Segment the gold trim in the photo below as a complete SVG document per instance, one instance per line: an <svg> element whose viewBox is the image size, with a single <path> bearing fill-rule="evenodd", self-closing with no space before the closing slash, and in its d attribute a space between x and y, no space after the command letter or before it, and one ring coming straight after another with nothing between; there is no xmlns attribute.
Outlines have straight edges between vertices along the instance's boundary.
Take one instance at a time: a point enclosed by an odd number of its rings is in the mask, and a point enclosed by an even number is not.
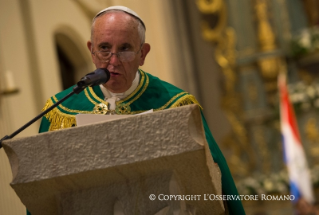
<svg viewBox="0 0 319 215"><path fill-rule="evenodd" d="M131 107L128 105L124 105L126 104L122 105L121 104L117 106L116 107L115 111L116 113L121 115L122 114L131 114Z"/></svg>
<svg viewBox="0 0 319 215"><path fill-rule="evenodd" d="M72 113L86 113L90 114L94 112L90 111L86 111L76 110L72 110L63 106L62 104L61 104L57 106L64 110ZM58 102L58 98L57 100L56 96L51 97L53 98L55 102ZM49 100L51 100L50 98ZM98 104L97 102L96 104Z"/></svg>
<svg viewBox="0 0 319 215"><path fill-rule="evenodd" d="M133 96L139 91L143 84L145 77L145 73L141 70L139 69L141 76L142 76L139 84L137 87L129 96L122 100L117 102L116 104L119 104L129 99ZM92 96L97 100L101 102L105 103L105 101L98 97L95 93L93 89L94 88L89 87L89 90Z"/></svg>
<svg viewBox="0 0 319 215"><path fill-rule="evenodd" d="M169 106L172 102L182 95L181 99L180 97L176 102L174 102L170 108L178 107L183 105L196 104L202 109L203 109L199 103L193 95L188 94L186 93L188 92L181 92L170 99L166 104L159 108L155 109L154 110L154 111L158 111L163 110ZM142 110L138 111L134 111L130 112L132 114L136 114L141 113L146 111L148 110ZM184 94L187 94L187 95L183 95Z"/></svg>
<svg viewBox="0 0 319 215"><path fill-rule="evenodd" d="M128 99L130 99L127 97L126 99L116 102L116 113L120 114L121 112L119 108L127 110L125 113L127 114L131 114L130 108L129 105L131 104L139 98L145 91L149 84L149 77L142 71L140 70L142 75L142 72L144 73L146 77L146 81L143 87L143 88L138 95L135 96L132 100L125 104L120 105L122 103ZM137 92L134 92L139 90L137 89L130 95L132 95L136 93ZM143 85L139 85L138 88L139 88ZM128 96L131 97L133 96Z"/></svg>
<svg viewBox="0 0 319 215"><path fill-rule="evenodd" d="M275 35L272 29L268 16L268 4L267 0L257 0L255 6L254 6L256 11L257 25L258 30L257 31L258 38L260 43L261 47L260 47L262 51L269 51L277 49L275 39L276 41Z"/></svg>
<svg viewBox="0 0 319 215"><path fill-rule="evenodd" d="M219 11L223 4L222 0L215 0L211 1L203 0L196 0L196 3L198 8L202 13L207 14L214 13L218 11Z"/></svg>
<svg viewBox="0 0 319 215"><path fill-rule="evenodd" d="M199 103L193 95L188 94L188 95L183 96L176 101L171 107L172 108L179 107L185 105L195 104L197 105L202 109L203 109Z"/></svg>
<svg viewBox="0 0 319 215"><path fill-rule="evenodd" d="M137 87L130 95L122 100L116 102L116 106L120 106L119 105L123 108L127 107L135 101L143 94L147 87L149 83L149 78L146 74L145 72L140 69L139 70L139 71L141 75L141 79L138 86ZM90 87L88 88L92 96L97 100L105 104L109 104L108 103L97 96L93 89L93 88ZM85 90L85 93L88 98L93 104L97 105L89 96ZM131 100L131 101L125 104L121 105L120 104L128 100L134 96L136 97ZM136 94L141 88L144 85L144 86L142 90L137 96ZM146 76L146 81L145 86L144 83L145 78ZM129 113L131 113L130 110Z"/></svg>
<svg viewBox="0 0 319 215"><path fill-rule="evenodd" d="M121 100L117 102L116 101L116 105L120 104L126 101L132 97L140 90L144 83L145 75L146 77L146 83L148 86L149 80L149 79L147 75L143 71L139 69L140 73L142 77L141 76L141 80L137 88L127 97L122 100ZM137 98L133 99L133 100L130 104L134 101L140 97L141 93L139 93ZM146 88L145 85L142 91L143 92L144 92Z"/></svg>
<svg viewBox="0 0 319 215"><path fill-rule="evenodd" d="M103 103L99 103L101 104L97 104L94 108L93 110L94 114L101 114L105 115L106 114L109 112L108 105L107 105Z"/></svg>
<svg viewBox="0 0 319 215"><path fill-rule="evenodd" d="M50 123L49 131L59 130L60 129L72 127L74 125L76 125L75 115L66 114L61 112L58 108L54 108L54 109L47 113L45 116ZM50 107L54 104L52 100L50 99L48 99L42 111L44 111Z"/></svg>
<svg viewBox="0 0 319 215"><path fill-rule="evenodd" d="M129 102L126 104L129 105L131 104L138 99L145 91L149 84L149 78L146 74L146 81L144 86L140 93L133 99ZM122 103L124 100L121 102Z"/></svg>
<svg viewBox="0 0 319 215"><path fill-rule="evenodd" d="M89 90L92 96L97 100L102 103L107 104L109 104L107 102L96 95L92 87L88 87Z"/></svg>
<svg viewBox="0 0 319 215"><path fill-rule="evenodd" d="M84 91L85 95L92 104L97 105L100 103L95 102L90 96L87 90L89 88L85 88Z"/></svg>
<svg viewBox="0 0 319 215"><path fill-rule="evenodd" d="M178 94L171 98L166 104L161 107L157 109L155 109L155 111L162 110L166 108L168 106L175 100L180 96L183 94L186 94L188 92L182 92Z"/></svg>
<svg viewBox="0 0 319 215"><path fill-rule="evenodd" d="M206 21L201 21L201 23L202 35L204 39L210 42L215 42L221 40L222 35L223 31L227 25L227 13L225 4L222 1L222 4L219 11L218 10L219 17L219 21L218 22L214 28L211 28L208 22Z"/></svg>

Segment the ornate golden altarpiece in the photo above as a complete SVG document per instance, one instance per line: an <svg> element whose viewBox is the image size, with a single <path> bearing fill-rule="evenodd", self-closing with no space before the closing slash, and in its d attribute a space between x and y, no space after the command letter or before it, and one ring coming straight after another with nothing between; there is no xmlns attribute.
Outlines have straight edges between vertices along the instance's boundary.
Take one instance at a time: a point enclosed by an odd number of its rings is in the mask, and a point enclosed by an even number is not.
<svg viewBox="0 0 319 215"><path fill-rule="evenodd" d="M319 87L316 88L319 59L318 52L305 56L294 56L291 49L292 39L309 25L307 19L305 7L309 9L310 5L303 5L302 1L296 0L280 0L276 1L260 0L195 0L202 17L201 21L202 35L205 40L210 42L215 51L215 59L219 65L223 74L223 93L221 101L221 106L233 128L220 145L226 157L229 166L236 181L240 194L259 194L263 193L276 194L289 193L287 172L283 159L283 152L281 139L277 85L277 77L280 70L287 73L291 91L299 87L303 93L296 93L296 97L308 92L309 86L313 86L313 90L317 90L319 95ZM319 161L319 96L312 101L317 102L318 106L297 102L302 108L296 110L296 114L300 132L309 165L312 169L313 186L318 187L319 176L317 172ZM273 211L269 214L292 214L291 202L276 204L272 202ZM251 209L248 213L267 212L268 204L257 202L244 202L246 209L255 206L262 209L257 210ZM310 14L312 24L314 18Z"/></svg>

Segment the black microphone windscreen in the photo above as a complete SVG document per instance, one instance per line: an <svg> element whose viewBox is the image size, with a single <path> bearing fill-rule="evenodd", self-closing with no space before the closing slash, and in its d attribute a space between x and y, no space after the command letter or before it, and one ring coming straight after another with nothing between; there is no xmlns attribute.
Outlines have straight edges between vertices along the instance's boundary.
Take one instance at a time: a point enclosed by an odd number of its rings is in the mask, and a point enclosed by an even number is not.
<svg viewBox="0 0 319 215"><path fill-rule="evenodd" d="M93 72L89 73L81 79L78 83L79 86L83 87L92 86L90 87L95 86L106 83L110 78L110 73L107 69L103 68L98 68Z"/></svg>

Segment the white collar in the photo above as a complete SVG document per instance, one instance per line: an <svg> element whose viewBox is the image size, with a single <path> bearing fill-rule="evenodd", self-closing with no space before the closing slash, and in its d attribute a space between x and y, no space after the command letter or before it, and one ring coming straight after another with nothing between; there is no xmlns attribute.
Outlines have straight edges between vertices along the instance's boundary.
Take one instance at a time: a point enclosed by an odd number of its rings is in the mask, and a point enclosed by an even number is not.
<svg viewBox="0 0 319 215"><path fill-rule="evenodd" d="M105 99L111 98L112 97L116 97L120 99L120 100L125 98L133 92L137 87L139 83L140 75L138 71L137 70L135 77L135 78L132 83L131 87L126 91L122 93L113 93L111 92L101 84L100 87L101 90L103 94Z"/></svg>

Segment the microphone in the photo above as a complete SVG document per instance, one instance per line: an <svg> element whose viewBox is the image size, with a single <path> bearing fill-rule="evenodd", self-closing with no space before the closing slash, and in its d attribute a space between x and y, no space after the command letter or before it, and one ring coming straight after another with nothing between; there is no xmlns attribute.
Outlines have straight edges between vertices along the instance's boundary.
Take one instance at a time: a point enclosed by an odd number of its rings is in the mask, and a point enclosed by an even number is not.
<svg viewBox="0 0 319 215"><path fill-rule="evenodd" d="M68 94L51 106L30 121L26 124L10 135L7 135L1 139L0 140L0 150L2 147L2 142L5 140L11 139L12 138L28 127L36 121L55 108L59 105L64 101L71 97L74 93L78 94L88 86L94 86L106 83L110 78L110 73L107 69L103 68L99 68L95 70L95 71L88 74L81 79L73 89L73 91Z"/></svg>
<svg viewBox="0 0 319 215"><path fill-rule="evenodd" d="M89 86L95 86L106 83L110 78L110 73L107 69L103 68L98 68L93 72L89 73L82 78L77 84L79 87L83 88Z"/></svg>

